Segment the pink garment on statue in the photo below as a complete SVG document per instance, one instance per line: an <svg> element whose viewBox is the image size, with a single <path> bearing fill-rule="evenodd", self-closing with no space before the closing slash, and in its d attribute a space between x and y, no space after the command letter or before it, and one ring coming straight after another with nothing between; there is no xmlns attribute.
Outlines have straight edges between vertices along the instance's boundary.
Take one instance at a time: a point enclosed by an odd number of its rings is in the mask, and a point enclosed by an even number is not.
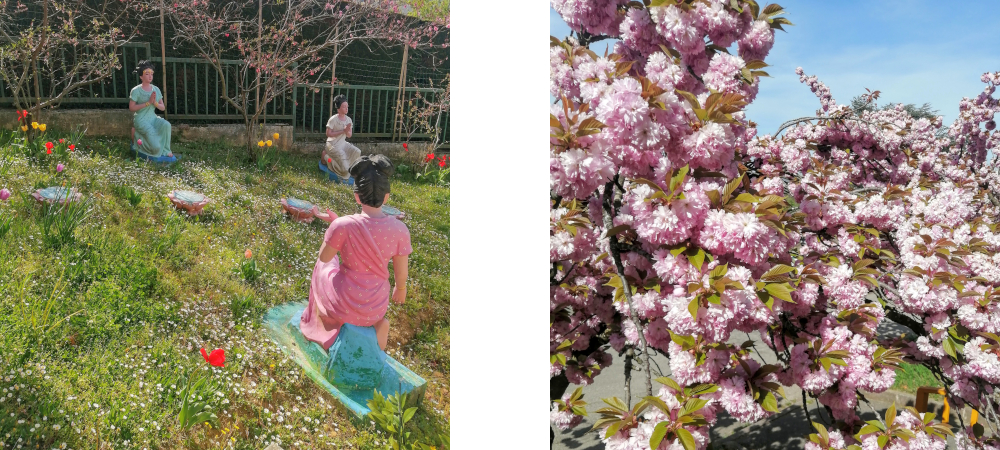
<svg viewBox="0 0 1000 450"><path fill-rule="evenodd" d="M405 224L394 217L372 218L363 213L337 218L331 223L324 236L325 245L338 250L342 263L336 256L327 263L317 260L312 277L308 305L303 314L300 327L305 337L327 349L333 344L342 325L348 323L358 326L372 326L383 318L387 309L391 294L390 290L388 264L393 256L412 254L409 232Z"/></svg>

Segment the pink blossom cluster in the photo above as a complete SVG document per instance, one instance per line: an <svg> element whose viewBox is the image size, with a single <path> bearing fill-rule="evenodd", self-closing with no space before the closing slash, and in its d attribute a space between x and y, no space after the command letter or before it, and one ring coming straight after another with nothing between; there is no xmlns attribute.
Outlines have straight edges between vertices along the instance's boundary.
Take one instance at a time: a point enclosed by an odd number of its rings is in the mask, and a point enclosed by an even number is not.
<svg viewBox="0 0 1000 450"><path fill-rule="evenodd" d="M600 58L572 39L551 47L551 93L562 100L552 107L550 259L551 374L585 385L610 364L607 347L642 365L647 350L668 354L672 380L684 388L712 387L701 410L709 425L688 427L677 415L679 391L666 385L655 395L666 405L648 408L604 441L609 449L647 449L656 424L685 428L703 449L719 411L746 423L765 419L776 411L761 394L779 385L797 386L831 411L843 428L829 432L829 448L871 447L875 435L852 437L864 425L859 416L860 395L889 390L904 359L936 366L954 405L990 408L986 396L1000 379L1000 228L1000 178L994 116L1000 104L993 96L1000 72L984 75L985 90L978 98L962 100L960 117L943 136L941 119L914 118L901 105L857 111L837 103L826 85L800 68L795 73L819 97L820 111L775 134L761 136L740 109L754 99L761 80L744 78L748 63L765 59L774 42L773 25L743 2L682 2L650 7L599 0L553 0L553 7L578 31L620 39L612 54ZM925 423L908 412L901 412L896 422L916 436L907 442L894 438L889 448L943 448L944 440L925 431ZM735 342L736 332L752 334L778 356L770 362ZM884 337L875 331L888 319L910 328L910 338ZM552 420L558 426L571 426L575 418L554 410ZM683 448L678 441L667 439L657 448ZM569 225L571 217L587 217L588 225ZM737 43L737 56L717 50Z"/></svg>

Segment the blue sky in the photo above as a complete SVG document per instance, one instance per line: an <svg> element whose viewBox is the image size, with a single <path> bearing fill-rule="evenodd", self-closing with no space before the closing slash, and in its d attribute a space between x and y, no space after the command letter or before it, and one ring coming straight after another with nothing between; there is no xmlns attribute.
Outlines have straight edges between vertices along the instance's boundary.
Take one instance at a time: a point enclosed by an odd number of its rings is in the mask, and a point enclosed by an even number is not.
<svg viewBox="0 0 1000 450"><path fill-rule="evenodd" d="M818 100L798 79L793 70L799 66L828 85L838 103L847 103L867 88L883 92L878 103L929 103L943 115L947 127L957 116L957 106L962 97L976 97L985 86L978 79L983 72L1000 70L1000 12L992 2L868 1L842 1L834 2L780 1L795 26L787 27L788 33L777 31L774 47L766 60L771 78L764 78L758 97L747 109L748 117L759 124L759 134L772 133L787 119L813 115L819 106ZM569 34L569 28L550 6L550 34L560 38ZM602 54L607 42L592 44L592 49Z"/></svg>

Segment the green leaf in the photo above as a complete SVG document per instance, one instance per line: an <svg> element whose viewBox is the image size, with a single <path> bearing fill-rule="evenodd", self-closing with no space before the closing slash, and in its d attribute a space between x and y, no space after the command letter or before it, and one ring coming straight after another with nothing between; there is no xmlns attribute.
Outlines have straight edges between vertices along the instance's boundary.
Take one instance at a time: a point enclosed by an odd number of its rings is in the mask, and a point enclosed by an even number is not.
<svg viewBox="0 0 1000 450"><path fill-rule="evenodd" d="M885 420L887 427L892 428L897 415L896 407L894 402L887 410L885 416Z"/></svg>
<svg viewBox="0 0 1000 450"><path fill-rule="evenodd" d="M875 427L880 431L886 431L886 428L880 421L876 420L868 420L870 421L866 421L866 423Z"/></svg>
<svg viewBox="0 0 1000 450"><path fill-rule="evenodd" d="M691 395L701 395L716 392L719 388L719 386L714 384L708 383L704 383L706 384L701 384L691 387Z"/></svg>
<svg viewBox="0 0 1000 450"><path fill-rule="evenodd" d="M779 15L784 13L783 7L777 4L768 4L761 13L765 16Z"/></svg>
<svg viewBox="0 0 1000 450"><path fill-rule="evenodd" d="M889 440L889 436L885 435L882 435L878 436L877 441L879 448L885 448Z"/></svg>
<svg viewBox="0 0 1000 450"><path fill-rule="evenodd" d="M696 445L694 437L692 436L690 432L683 428L680 428L674 431L680 441L685 450L696 450Z"/></svg>
<svg viewBox="0 0 1000 450"><path fill-rule="evenodd" d="M764 396L763 400L761 404L762 408L766 411L773 412L777 412L778 408L777 400L773 392L767 392Z"/></svg>
<svg viewBox="0 0 1000 450"><path fill-rule="evenodd" d="M707 404L709 400L699 399L694 399L694 398L686 401L683 407L679 413L681 416L689 414L699 410Z"/></svg>
<svg viewBox="0 0 1000 450"><path fill-rule="evenodd" d="M607 429L604 436L604 439L607 439L616 434L624 424L621 420L611 424Z"/></svg>
<svg viewBox="0 0 1000 450"><path fill-rule="evenodd" d="M695 252L693 256L689 256L689 261L692 265L701 270L703 264L705 259L706 255L704 250L698 247L697 252Z"/></svg>
<svg viewBox="0 0 1000 450"><path fill-rule="evenodd" d="M951 337L946 337L942 342L942 347L945 352L954 360L958 360L957 353L953 342Z"/></svg>
<svg viewBox="0 0 1000 450"><path fill-rule="evenodd" d="M622 413L626 412L627 408L623 401L615 397L607 399L603 399L604 402L613 408L617 410Z"/></svg>
<svg viewBox="0 0 1000 450"><path fill-rule="evenodd" d="M710 274L710 278L718 279L726 275L728 271L728 264L722 264L714 268Z"/></svg>
<svg viewBox="0 0 1000 450"><path fill-rule="evenodd" d="M697 98L693 93L681 90L674 90L677 94L687 100L691 105L693 109L701 109L701 106Z"/></svg>
<svg viewBox="0 0 1000 450"><path fill-rule="evenodd" d="M654 396L648 396L643 399L645 400L653 405L659 409L664 413L669 415L671 409L663 400L658 397Z"/></svg>
<svg viewBox="0 0 1000 450"><path fill-rule="evenodd" d="M777 264L770 269L761 276L762 280L792 272L796 270L795 268L782 264Z"/></svg>
<svg viewBox="0 0 1000 450"><path fill-rule="evenodd" d="M820 437L822 437L824 441L828 441L829 440L829 436L828 431L822 424L816 422L812 422L813 427L818 431Z"/></svg>
<svg viewBox="0 0 1000 450"><path fill-rule="evenodd" d="M675 381L668 377L658 377L655 381L665 385L677 391L681 391L682 389L680 385Z"/></svg>
<svg viewBox="0 0 1000 450"><path fill-rule="evenodd" d="M689 171L689 167L690 166L686 165L679 169L677 174L670 179L669 186L669 190L674 191L676 187L683 184Z"/></svg>
<svg viewBox="0 0 1000 450"><path fill-rule="evenodd" d="M403 422L404 424L410 421L417 410L417 407L411 407L406 410L403 415ZM574 407L574 411L575 413L575 409Z"/></svg>
<svg viewBox="0 0 1000 450"><path fill-rule="evenodd" d="M630 225L626 224L622 224L614 227L610 229L605 233L605 237L615 236L624 232L632 229Z"/></svg>
<svg viewBox="0 0 1000 450"><path fill-rule="evenodd" d="M660 422L655 426L650 438L650 448L654 449L658 448L663 439L667 433L667 422Z"/></svg>
<svg viewBox="0 0 1000 450"><path fill-rule="evenodd" d="M794 303L791 296L792 288L786 283L770 283L765 286L767 293L782 300L787 302Z"/></svg>
<svg viewBox="0 0 1000 450"><path fill-rule="evenodd" d="M699 298L695 297L688 305L688 309L691 314L693 319L697 320L697 315L700 305Z"/></svg>
<svg viewBox="0 0 1000 450"><path fill-rule="evenodd" d="M867 424L863 427L862 427L858 434L859 436L880 431L879 429L874 426L870 424Z"/></svg>

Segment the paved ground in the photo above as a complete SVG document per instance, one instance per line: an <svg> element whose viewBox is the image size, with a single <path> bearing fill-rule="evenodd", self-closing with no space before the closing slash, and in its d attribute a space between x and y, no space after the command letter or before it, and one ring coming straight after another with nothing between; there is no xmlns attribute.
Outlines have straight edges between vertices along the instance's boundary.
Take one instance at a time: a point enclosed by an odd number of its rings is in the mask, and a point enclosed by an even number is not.
<svg viewBox="0 0 1000 450"><path fill-rule="evenodd" d="M728 450L745 449L791 450L804 448L809 433L814 432L801 405L801 390L795 387L784 387L789 399L779 400L779 413L764 421L753 424L743 424L736 421L723 411L718 417L718 421L711 431L712 448ZM584 387L584 400L588 402L587 409L590 414L581 424L570 430L563 432L557 429L552 450L604 450L604 445L600 441L598 431L590 431L598 415L592 413L604 405L601 399L615 396L625 400L623 364L614 354L615 361L591 385ZM898 407L913 406L914 395L890 390L881 394L870 394L866 396L880 415L894 402ZM632 392L633 404L645 395L643 372L635 371L632 378ZM879 330L880 335L897 335L907 330L903 326L887 321ZM813 421L830 421L824 412L811 400L809 410ZM774 354L767 349L766 345L758 344L757 349L766 362L775 362ZM658 356L653 358L665 375L669 375L669 367L666 357ZM747 341L747 335L737 331L731 340L737 343ZM930 406L940 416L940 405L931 401ZM869 410L862 416L866 419L874 418L874 414ZM653 366L653 378L658 377L660 372ZM952 413L952 424L958 424L957 417ZM566 392L571 392L577 387L571 384ZM759 342L757 335L750 335L751 339ZM654 382L653 391L657 392L659 385ZM954 448L953 442L949 441L949 448Z"/></svg>

